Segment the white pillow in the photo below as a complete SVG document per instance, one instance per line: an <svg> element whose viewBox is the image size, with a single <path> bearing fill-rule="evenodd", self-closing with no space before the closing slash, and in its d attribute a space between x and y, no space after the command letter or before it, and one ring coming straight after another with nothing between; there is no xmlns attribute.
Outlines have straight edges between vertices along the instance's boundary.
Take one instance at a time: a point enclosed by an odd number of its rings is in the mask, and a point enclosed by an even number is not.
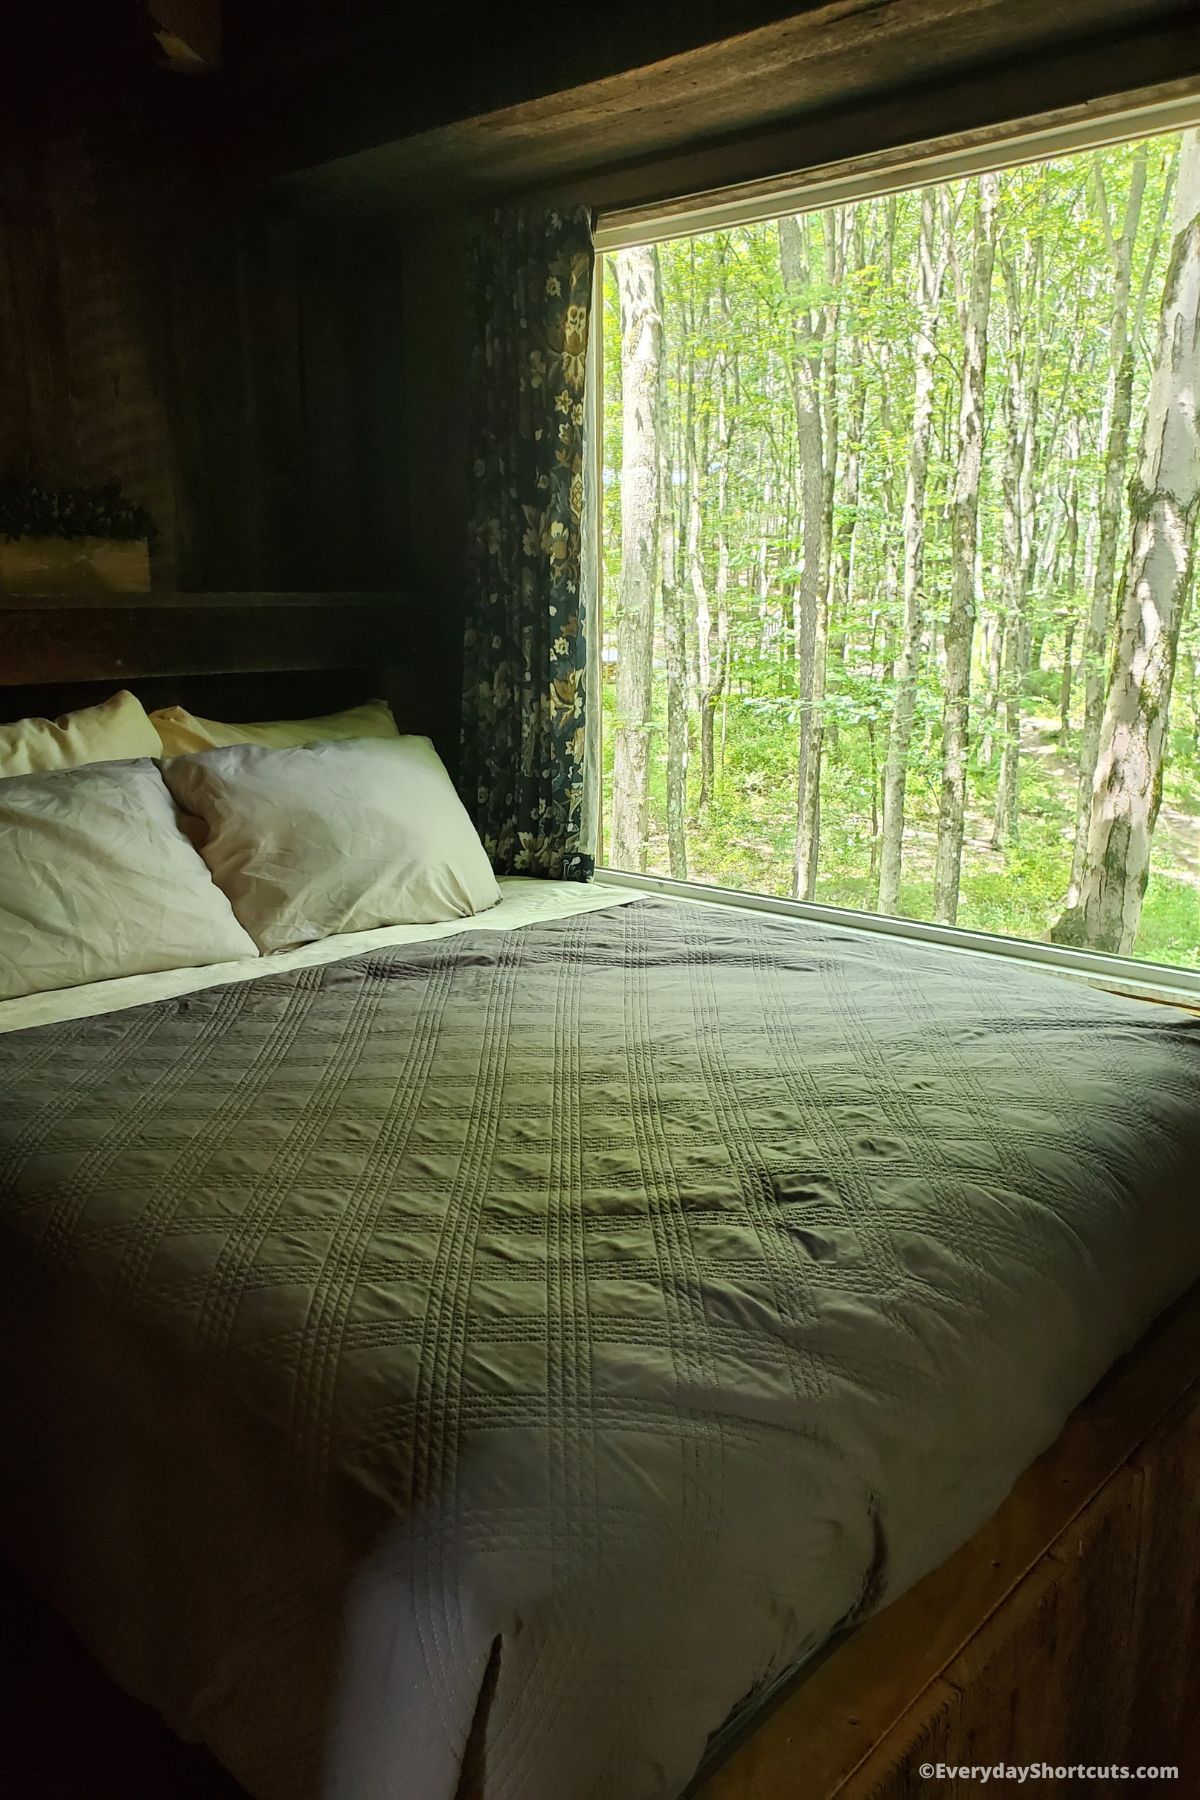
<svg viewBox="0 0 1200 1800"><path fill-rule="evenodd" d="M256 956L256 949L183 831L156 763L144 758L6 779L0 782L0 999L118 977Z"/></svg>
<svg viewBox="0 0 1200 1800"><path fill-rule="evenodd" d="M164 777L181 809L200 818L208 831L201 853L241 922L263 951L269 952L338 933L360 931L391 924L433 922L468 916L495 905L501 897L488 858L437 754L427 737L337 741L278 750L243 744L176 758L164 763Z"/></svg>
<svg viewBox="0 0 1200 1800"><path fill-rule="evenodd" d="M394 739L400 735L389 706L383 700L371 700L357 707L334 714L307 719L233 724L201 718L178 706L159 709L148 716L161 742L162 754L170 756L249 742L271 748L290 747L313 742L378 737Z"/></svg>
<svg viewBox="0 0 1200 1800"><path fill-rule="evenodd" d="M0 727L0 778L17 777L100 762L160 756L160 738L139 700L129 690L121 690L104 702L63 715L57 719L27 718Z"/></svg>

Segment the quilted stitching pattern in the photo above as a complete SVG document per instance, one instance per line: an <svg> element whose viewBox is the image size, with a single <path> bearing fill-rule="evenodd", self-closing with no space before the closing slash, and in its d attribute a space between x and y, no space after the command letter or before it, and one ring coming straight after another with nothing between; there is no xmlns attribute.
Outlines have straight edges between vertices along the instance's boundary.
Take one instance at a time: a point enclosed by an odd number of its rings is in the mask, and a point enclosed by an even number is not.
<svg viewBox="0 0 1200 1800"><path fill-rule="evenodd" d="M183 1355L256 1417L285 1478L366 1557L383 1544L407 1600L390 1647L408 1751L396 1794L451 1795L488 1660L500 1663L483 1730L488 1800L677 1792L722 1718L892 1589L912 1580L977 1525L1110 1361L1200 1269L1200 1022L1001 965L815 927L662 902L641 902L503 934L469 934L0 1039L0 1210L10 1255L36 1257L138 1321L164 1354ZM344 1792L371 1792L351 1720L341 1747Z"/></svg>

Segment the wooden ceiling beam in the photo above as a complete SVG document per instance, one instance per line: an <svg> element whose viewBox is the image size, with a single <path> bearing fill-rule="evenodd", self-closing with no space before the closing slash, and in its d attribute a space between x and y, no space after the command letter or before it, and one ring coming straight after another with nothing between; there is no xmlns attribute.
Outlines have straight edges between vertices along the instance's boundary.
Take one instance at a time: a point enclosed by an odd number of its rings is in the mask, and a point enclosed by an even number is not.
<svg viewBox="0 0 1200 1800"><path fill-rule="evenodd" d="M830 161L1162 83L1200 78L1200 34L1195 7L1172 0L1079 0L1070 7L1047 6L1044 0L833 0L805 14L629 72L423 132L292 174L287 185L329 211L410 216L560 184L600 205L637 205L664 195Z"/></svg>

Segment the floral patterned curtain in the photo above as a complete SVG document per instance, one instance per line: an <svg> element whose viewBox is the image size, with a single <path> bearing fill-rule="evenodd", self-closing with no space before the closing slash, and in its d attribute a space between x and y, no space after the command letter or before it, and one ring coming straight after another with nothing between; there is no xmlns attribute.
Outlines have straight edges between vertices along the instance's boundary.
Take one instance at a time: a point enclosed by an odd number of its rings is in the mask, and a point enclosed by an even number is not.
<svg viewBox="0 0 1200 1800"><path fill-rule="evenodd" d="M470 421L473 501L465 633L462 794L498 872L588 880L594 863L581 837L585 782L585 623L581 587L585 470L585 373L594 257L590 213L505 209L494 214L472 245L471 292L474 340Z"/></svg>

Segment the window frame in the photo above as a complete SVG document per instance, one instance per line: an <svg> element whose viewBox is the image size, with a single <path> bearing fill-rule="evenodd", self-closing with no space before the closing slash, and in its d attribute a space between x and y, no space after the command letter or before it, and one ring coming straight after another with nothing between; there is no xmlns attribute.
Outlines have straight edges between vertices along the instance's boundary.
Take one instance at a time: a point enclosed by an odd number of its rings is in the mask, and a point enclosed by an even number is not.
<svg viewBox="0 0 1200 1800"><path fill-rule="evenodd" d="M658 243L707 231L766 222L790 212L811 212L982 173L1200 125L1200 85L1182 80L1054 114L1044 114L949 138L936 138L832 165L822 165L724 189L676 197L645 206L599 212L595 223L591 342L586 373L595 428L591 450L594 504L589 510L586 551L591 563L590 593L600 620L604 617L603 500L604 428L603 303L605 254L632 245ZM1200 970L952 926L611 868L603 862L603 766L600 707L593 707L589 727L596 732L599 788L596 821L596 879L604 884L932 944L974 955L998 956L1140 997L1200 1006Z"/></svg>

